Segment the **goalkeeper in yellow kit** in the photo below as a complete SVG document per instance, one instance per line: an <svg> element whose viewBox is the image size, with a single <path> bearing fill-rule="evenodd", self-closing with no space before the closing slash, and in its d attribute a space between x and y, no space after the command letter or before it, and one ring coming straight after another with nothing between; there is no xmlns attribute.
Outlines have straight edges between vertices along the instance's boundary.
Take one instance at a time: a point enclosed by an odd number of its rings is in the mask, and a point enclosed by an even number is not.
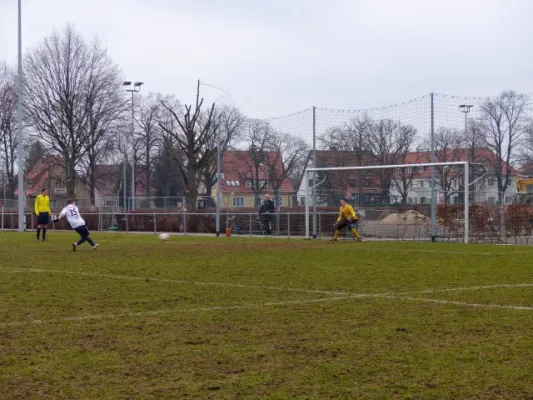
<svg viewBox="0 0 533 400"><path fill-rule="evenodd" d="M342 229L349 227L351 231L353 236L357 238L358 241L362 241L362 238L354 227L358 220L358 217L352 206L348 204L346 199L344 197L341 201L341 205L338 219L334 225L335 231L332 239L330 240L336 241Z"/></svg>

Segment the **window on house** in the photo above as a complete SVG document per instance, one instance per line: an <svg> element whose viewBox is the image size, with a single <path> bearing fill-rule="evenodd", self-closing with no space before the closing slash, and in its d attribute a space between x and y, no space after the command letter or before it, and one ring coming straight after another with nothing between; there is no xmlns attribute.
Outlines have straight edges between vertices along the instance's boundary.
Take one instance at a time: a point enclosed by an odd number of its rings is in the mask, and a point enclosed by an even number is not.
<svg viewBox="0 0 533 400"><path fill-rule="evenodd" d="M245 187L251 188L252 186L252 181L250 180L245 180Z"/></svg>
<svg viewBox="0 0 533 400"><path fill-rule="evenodd" d="M401 172L401 169L400 168L396 168L395 167L394 172L399 173Z"/></svg>
<svg viewBox="0 0 533 400"><path fill-rule="evenodd" d="M233 207L244 207L244 198L242 197L233 197Z"/></svg>
<svg viewBox="0 0 533 400"><path fill-rule="evenodd" d="M407 171L409 172L407 173L412 173L413 172L413 168L412 167L408 167Z"/></svg>
<svg viewBox="0 0 533 400"><path fill-rule="evenodd" d="M407 201L408 199L408 204L412 204L413 202L413 198L412 197L408 197Z"/></svg>
<svg viewBox="0 0 533 400"><path fill-rule="evenodd" d="M424 188L424 181L422 180L418 182L420 183L419 184L420 188Z"/></svg>
<svg viewBox="0 0 533 400"><path fill-rule="evenodd" d="M487 186L492 187L496 186L495 185L495 179L493 178L488 178L487 185Z"/></svg>
<svg viewBox="0 0 533 400"><path fill-rule="evenodd" d="M424 172L425 168L426 167L418 167L418 172Z"/></svg>
<svg viewBox="0 0 533 400"><path fill-rule="evenodd" d="M492 196L490 196L489 198L488 196L488 201L490 204L494 204L496 202L496 198Z"/></svg>
<svg viewBox="0 0 533 400"><path fill-rule="evenodd" d="M420 204L426 204L427 200L427 198L423 196L420 198Z"/></svg>

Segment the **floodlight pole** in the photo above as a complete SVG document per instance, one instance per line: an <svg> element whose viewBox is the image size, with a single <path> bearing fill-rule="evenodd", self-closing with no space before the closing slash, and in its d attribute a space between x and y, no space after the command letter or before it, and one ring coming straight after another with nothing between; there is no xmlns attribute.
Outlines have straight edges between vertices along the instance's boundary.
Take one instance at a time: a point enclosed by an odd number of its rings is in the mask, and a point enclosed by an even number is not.
<svg viewBox="0 0 533 400"><path fill-rule="evenodd" d="M131 123L132 157L132 200L131 209L135 211L135 196L136 192L135 171L135 149L134 116L134 93L139 92L143 82L137 82L133 83L129 81L126 81L122 84L130 89L126 89L126 92L131 92ZM126 168L126 161L125 166Z"/></svg>
<svg viewBox="0 0 533 400"><path fill-rule="evenodd" d="M473 106L474 105L466 105L464 104L459 106L460 111L465 114L465 141L466 141L468 135L467 128L467 118L468 114ZM465 142L464 156L464 160L468 162L468 148Z"/></svg>
<svg viewBox="0 0 533 400"><path fill-rule="evenodd" d="M23 104L22 100L23 92L23 84L22 49L22 22L21 18L22 12L21 0L18 0L18 77L17 100L17 115L18 133L17 137L18 141L18 152L18 204L18 232L24 232L24 203L25 199L24 182L24 157L23 134Z"/></svg>

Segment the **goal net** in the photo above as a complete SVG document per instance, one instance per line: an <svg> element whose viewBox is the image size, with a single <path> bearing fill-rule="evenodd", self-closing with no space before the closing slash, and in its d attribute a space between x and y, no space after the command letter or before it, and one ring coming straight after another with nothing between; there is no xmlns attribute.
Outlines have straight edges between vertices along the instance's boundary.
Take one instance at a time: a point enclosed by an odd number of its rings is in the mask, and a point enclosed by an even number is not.
<svg viewBox="0 0 533 400"><path fill-rule="evenodd" d="M323 166L307 168L302 181L305 212L305 238L317 238L331 235L339 212L340 201L343 197L353 206L359 216L358 230L365 238L404 240L433 241L452 241L468 243L470 234L471 203L481 203L479 184L484 181L485 168L480 164L461 161L428 163L410 163L394 165L328 166L336 163L330 158L322 162Z"/></svg>

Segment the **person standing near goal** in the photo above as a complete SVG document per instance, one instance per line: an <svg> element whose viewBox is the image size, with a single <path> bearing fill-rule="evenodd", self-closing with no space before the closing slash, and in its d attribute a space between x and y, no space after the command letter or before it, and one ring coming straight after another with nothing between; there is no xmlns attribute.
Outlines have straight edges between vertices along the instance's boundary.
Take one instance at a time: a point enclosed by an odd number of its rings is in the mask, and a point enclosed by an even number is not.
<svg viewBox="0 0 533 400"><path fill-rule="evenodd" d="M357 231L355 227L358 221L358 217L352 206L348 203L346 198L341 198L341 205L338 219L334 225L335 231L333 236L332 241L336 241L337 240L341 230L349 226L353 236L357 238L358 241L362 241L362 238Z"/></svg>
<svg viewBox="0 0 533 400"><path fill-rule="evenodd" d="M266 193L265 198L258 212L262 223L265 227L267 237L272 237L272 225L273 215L275 211L275 207L274 202L270 199L270 195Z"/></svg>
<svg viewBox="0 0 533 400"><path fill-rule="evenodd" d="M90 234L85 222L81 216L79 210L79 208L75 205L75 201L73 199L69 199L65 208L64 208L56 219L54 219L54 223L58 222L61 218L66 217L69 224L81 237L79 241L72 244L73 250L76 251L78 246L82 244L86 241L91 245L95 251L99 244L95 244L90 237Z"/></svg>
<svg viewBox="0 0 533 400"><path fill-rule="evenodd" d="M36 197L34 206L35 212L37 216L37 226L36 241L38 242L40 239L40 234L42 229L42 241L46 241L47 226L49 223L51 213L50 204L50 199L46 188L43 188L40 194Z"/></svg>

